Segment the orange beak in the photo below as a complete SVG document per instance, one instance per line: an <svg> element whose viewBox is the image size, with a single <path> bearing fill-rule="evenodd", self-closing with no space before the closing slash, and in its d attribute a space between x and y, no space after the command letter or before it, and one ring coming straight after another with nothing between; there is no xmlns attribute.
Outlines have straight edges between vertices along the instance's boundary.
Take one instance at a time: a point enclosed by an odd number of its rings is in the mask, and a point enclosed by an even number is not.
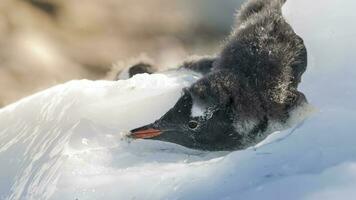
<svg viewBox="0 0 356 200"><path fill-rule="evenodd" d="M155 137L161 134L161 131L156 129L150 128L149 129L143 130L133 130L129 136L130 137L136 139L146 139Z"/></svg>

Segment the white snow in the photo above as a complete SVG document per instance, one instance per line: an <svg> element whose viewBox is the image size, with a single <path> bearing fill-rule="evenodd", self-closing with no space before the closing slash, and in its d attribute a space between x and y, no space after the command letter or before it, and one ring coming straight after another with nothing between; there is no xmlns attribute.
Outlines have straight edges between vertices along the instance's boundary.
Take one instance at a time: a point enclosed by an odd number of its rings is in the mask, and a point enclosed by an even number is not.
<svg viewBox="0 0 356 200"><path fill-rule="evenodd" d="M205 199L243 200L260 199L287 200L352 199L356 194L356 96L356 70L354 66L356 47L356 27L352 25L356 15L356 2L349 0L288 0L284 10L285 15L294 28L305 40L309 53L309 65L300 89L305 93L309 100L319 111L294 128L272 135L255 148L230 153L222 152L201 152L166 143L150 141L123 141L125 131L151 122L159 117L173 105L180 95L180 89L189 84L191 77L172 74L140 75L128 80L116 82L73 81L39 93L0 110L0 199L53 199L57 200L112 199Z"/></svg>

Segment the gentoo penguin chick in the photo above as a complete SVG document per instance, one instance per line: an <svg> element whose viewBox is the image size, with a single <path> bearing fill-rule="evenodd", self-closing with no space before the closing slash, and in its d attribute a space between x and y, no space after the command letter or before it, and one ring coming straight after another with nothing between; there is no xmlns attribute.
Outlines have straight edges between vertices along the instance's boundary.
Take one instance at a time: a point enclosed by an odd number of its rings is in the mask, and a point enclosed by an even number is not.
<svg viewBox="0 0 356 200"><path fill-rule="evenodd" d="M306 102L305 96L296 89L306 68L307 62L307 52L302 39L296 34L288 23L283 18L281 10L284 0L250 0L242 6L238 14L235 27L222 50L215 58L201 60L196 63L186 63L183 67L203 72L204 76L188 88L184 89L182 97L178 101L166 114L153 123L131 131L130 137L138 139L150 139L170 142L196 149L215 151L222 150L239 150L252 146L266 138L272 131L269 127L275 123L286 123L294 109Z"/></svg>

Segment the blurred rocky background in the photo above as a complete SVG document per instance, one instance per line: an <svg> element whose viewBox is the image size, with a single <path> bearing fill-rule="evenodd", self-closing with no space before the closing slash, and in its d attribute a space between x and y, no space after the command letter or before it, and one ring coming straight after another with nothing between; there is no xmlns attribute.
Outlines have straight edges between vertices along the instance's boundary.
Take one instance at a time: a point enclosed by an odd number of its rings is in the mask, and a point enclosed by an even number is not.
<svg viewBox="0 0 356 200"><path fill-rule="evenodd" d="M163 68L176 66L190 55L204 55L214 53L219 47L224 37L228 35L233 22L234 11L241 4L242 0L81 0L1 0L0 5L0 107L8 104L33 93L72 79L112 79L119 70L137 60L150 58L156 65Z"/></svg>

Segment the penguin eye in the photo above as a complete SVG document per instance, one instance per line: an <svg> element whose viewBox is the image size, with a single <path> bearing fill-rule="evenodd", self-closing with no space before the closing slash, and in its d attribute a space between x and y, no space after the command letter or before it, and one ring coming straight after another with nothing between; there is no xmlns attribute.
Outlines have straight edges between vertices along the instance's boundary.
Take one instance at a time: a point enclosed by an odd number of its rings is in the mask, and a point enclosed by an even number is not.
<svg viewBox="0 0 356 200"><path fill-rule="evenodd" d="M188 127L191 129L196 129L198 126L199 125L197 121L193 120L192 120L188 122Z"/></svg>

